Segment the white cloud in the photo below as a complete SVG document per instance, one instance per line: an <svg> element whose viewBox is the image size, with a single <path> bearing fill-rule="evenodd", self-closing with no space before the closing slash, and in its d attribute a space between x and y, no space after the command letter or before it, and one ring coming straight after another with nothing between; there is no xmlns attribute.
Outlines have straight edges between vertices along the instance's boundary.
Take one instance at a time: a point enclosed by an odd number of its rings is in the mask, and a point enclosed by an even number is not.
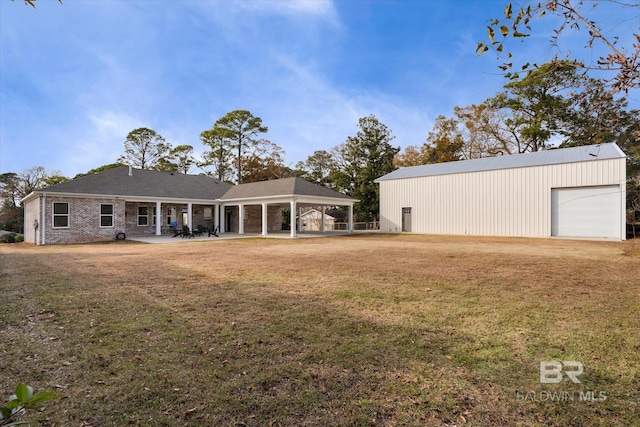
<svg viewBox="0 0 640 427"><path fill-rule="evenodd" d="M280 16L288 19L290 25L297 28L297 37L316 32L321 25L329 25L334 31L342 27L338 12L332 0L309 0L293 1L289 0L251 1L240 0L231 2L203 1L188 4L196 8L218 28L226 41L243 46L247 40L258 34L263 34L257 38L265 42L274 29L270 24L272 16ZM260 32L263 27L269 30L265 33Z"/></svg>
<svg viewBox="0 0 640 427"><path fill-rule="evenodd" d="M121 139L131 131L131 130L142 126L142 123L137 119L123 113L119 113L111 111L106 111L98 110L88 114L88 117L93 126L91 130L95 137L101 140L107 140L115 137Z"/></svg>
<svg viewBox="0 0 640 427"><path fill-rule="evenodd" d="M334 4L332 0L279 0L261 1L237 0L232 2L197 2L196 5L210 11L215 13L219 16L226 13L234 13L234 14L247 12L266 15L279 15L294 18L298 18L304 16L319 18L333 23L337 23L338 15Z"/></svg>
<svg viewBox="0 0 640 427"><path fill-rule="evenodd" d="M335 18L336 12L333 2L330 0L300 0L296 1L286 0L274 0L270 1L237 1L233 4L245 10L266 13L285 15L310 15L325 18Z"/></svg>
<svg viewBox="0 0 640 427"><path fill-rule="evenodd" d="M355 91L345 92L334 86L332 82L311 65L302 63L290 56L280 53L274 55L274 61L281 65L280 78L274 81L268 90L274 94L267 98L272 100L269 104L262 107L268 114L261 116L270 129L267 137L283 147L287 154L287 160L292 164L305 159L316 150L327 150L345 141L348 136L356 135L359 118L373 114L390 129L396 138L392 141L392 145L405 147L409 145L421 144L432 124L432 120L427 113L418 107L388 93Z"/></svg>
<svg viewBox="0 0 640 427"><path fill-rule="evenodd" d="M107 164L114 163L123 152L123 144L127 134L132 130L143 126L142 122L136 118L124 113L102 110L95 110L87 114L87 126L80 131L65 133L64 137L69 138L65 150L68 153L66 163L62 169L66 173L73 175Z"/></svg>

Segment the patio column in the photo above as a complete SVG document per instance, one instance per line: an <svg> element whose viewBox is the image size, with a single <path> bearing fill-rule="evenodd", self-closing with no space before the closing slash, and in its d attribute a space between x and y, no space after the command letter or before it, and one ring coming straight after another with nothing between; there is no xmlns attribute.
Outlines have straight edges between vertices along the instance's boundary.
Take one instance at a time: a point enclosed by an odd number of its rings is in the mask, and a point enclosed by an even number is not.
<svg viewBox="0 0 640 427"><path fill-rule="evenodd" d="M262 203L262 234L263 236L267 236L268 232L268 207L267 203Z"/></svg>
<svg viewBox="0 0 640 427"><path fill-rule="evenodd" d="M193 207L191 202L190 201L187 205L187 225L191 231L193 230L192 219L192 207Z"/></svg>
<svg viewBox="0 0 640 427"><path fill-rule="evenodd" d="M219 224L220 228L220 233L222 233L226 232L226 205L220 205L219 207L220 211L221 211L219 215L221 220Z"/></svg>
<svg viewBox="0 0 640 427"><path fill-rule="evenodd" d="M296 204L297 206L296 200L291 200L290 205L291 218L290 219L290 237L295 239L296 235L296 223L297 225L296 216L296 208L297 210Z"/></svg>
<svg viewBox="0 0 640 427"><path fill-rule="evenodd" d="M349 234L353 233L353 226L354 228L353 219L353 205L349 205L348 218L348 226Z"/></svg>
<svg viewBox="0 0 640 427"><path fill-rule="evenodd" d="M220 226L220 206L218 205L214 205L214 221L213 226L214 230L215 228ZM219 231L222 232L221 228Z"/></svg>
<svg viewBox="0 0 640 427"><path fill-rule="evenodd" d="M302 232L303 228L303 216L302 218L303 209L301 206L298 210L298 218L297 225L298 223L297 229Z"/></svg>
<svg viewBox="0 0 640 427"><path fill-rule="evenodd" d="M46 232L45 232L47 227L46 222L46 195L45 193L42 197L41 202L41 211L40 226L41 234L40 241L40 245L45 245L46 243Z"/></svg>
<svg viewBox="0 0 640 427"><path fill-rule="evenodd" d="M161 234L161 226L163 222L162 219L163 218L161 208L161 202L156 202L156 226L155 235L160 236Z"/></svg>
<svg viewBox="0 0 640 427"><path fill-rule="evenodd" d="M321 212L321 228L320 230L323 234L325 231L325 208L324 206L320 206Z"/></svg>
<svg viewBox="0 0 640 427"><path fill-rule="evenodd" d="M239 204L238 207L239 217L239 221L238 234L244 234L244 216L245 208L243 204Z"/></svg>

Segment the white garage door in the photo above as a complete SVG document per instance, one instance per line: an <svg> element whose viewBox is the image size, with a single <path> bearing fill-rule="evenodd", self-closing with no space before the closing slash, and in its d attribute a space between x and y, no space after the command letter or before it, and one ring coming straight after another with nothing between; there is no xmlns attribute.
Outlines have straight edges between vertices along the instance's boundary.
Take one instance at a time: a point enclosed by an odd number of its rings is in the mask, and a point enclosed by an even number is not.
<svg viewBox="0 0 640 427"><path fill-rule="evenodd" d="M621 196L619 186L594 186L590 187L564 188L552 189L551 195L552 199L551 208L552 219L551 228L551 236L574 237L621 238Z"/></svg>

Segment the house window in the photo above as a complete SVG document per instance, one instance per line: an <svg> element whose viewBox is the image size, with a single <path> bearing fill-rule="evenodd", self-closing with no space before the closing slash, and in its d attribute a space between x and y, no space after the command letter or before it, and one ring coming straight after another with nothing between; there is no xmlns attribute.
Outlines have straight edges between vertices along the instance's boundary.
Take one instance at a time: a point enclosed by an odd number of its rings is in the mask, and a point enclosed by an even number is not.
<svg viewBox="0 0 640 427"><path fill-rule="evenodd" d="M177 215L176 212L176 208L174 207L167 207L167 211L166 218L167 218L166 225L170 225L174 222L176 222Z"/></svg>
<svg viewBox="0 0 640 427"><path fill-rule="evenodd" d="M100 204L100 227L113 227L114 221L114 209L113 204Z"/></svg>
<svg viewBox="0 0 640 427"><path fill-rule="evenodd" d="M204 210L204 219L212 219L212 209L209 207L205 207Z"/></svg>
<svg viewBox="0 0 640 427"><path fill-rule="evenodd" d="M138 226L147 226L149 223L148 219L149 213L149 211L148 206L140 206L138 207L138 211L137 222Z"/></svg>
<svg viewBox="0 0 640 427"><path fill-rule="evenodd" d="M69 228L69 204L65 202L53 202L53 228Z"/></svg>

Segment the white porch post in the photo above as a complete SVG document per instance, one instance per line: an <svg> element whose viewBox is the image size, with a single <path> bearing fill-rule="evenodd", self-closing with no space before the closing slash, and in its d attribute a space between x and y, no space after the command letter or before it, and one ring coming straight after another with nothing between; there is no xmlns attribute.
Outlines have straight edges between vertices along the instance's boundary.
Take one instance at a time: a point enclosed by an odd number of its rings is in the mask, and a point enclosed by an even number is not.
<svg viewBox="0 0 640 427"><path fill-rule="evenodd" d="M268 232L268 207L267 203L262 203L262 234L263 236L267 236Z"/></svg>
<svg viewBox="0 0 640 427"><path fill-rule="evenodd" d="M290 217L291 215L290 222L290 237L295 239L296 235L296 223L297 225L296 216L297 208L296 206L297 204L295 200L291 200L290 205Z"/></svg>
<svg viewBox="0 0 640 427"><path fill-rule="evenodd" d="M193 230L192 219L192 204L190 201L187 205L187 225L189 228L189 230Z"/></svg>
<svg viewBox="0 0 640 427"><path fill-rule="evenodd" d="M214 205L214 220L213 227L215 231L215 228L220 226L220 206L218 205Z"/></svg>
<svg viewBox="0 0 640 427"><path fill-rule="evenodd" d="M320 230L323 234L325 231L325 208L324 206L320 206L321 212L321 230Z"/></svg>
<svg viewBox="0 0 640 427"><path fill-rule="evenodd" d="M221 220L219 225L220 227L220 232L222 233L226 232L226 229L225 229L227 221L226 216L226 205L221 205L219 206L220 212L221 210L219 217L220 215Z"/></svg>
<svg viewBox="0 0 640 427"><path fill-rule="evenodd" d="M303 228L303 219L302 217L303 209L301 206L298 210L298 224L297 229L302 232Z"/></svg>
<svg viewBox="0 0 640 427"><path fill-rule="evenodd" d="M40 228L41 232L40 245L45 245L46 243L46 226L47 228L46 219L46 195L42 195L41 213Z"/></svg>
<svg viewBox="0 0 640 427"><path fill-rule="evenodd" d="M161 203L162 202L156 202L156 228L155 233L157 236L161 235L161 226L163 222L162 220Z"/></svg>
<svg viewBox="0 0 640 427"><path fill-rule="evenodd" d="M244 234L244 214L245 208L243 204L239 204L238 206L239 218L238 222L239 220L238 234Z"/></svg>
<svg viewBox="0 0 640 427"><path fill-rule="evenodd" d="M348 226L349 234L353 233L353 226L354 228L353 219L353 205L349 205L348 220Z"/></svg>

